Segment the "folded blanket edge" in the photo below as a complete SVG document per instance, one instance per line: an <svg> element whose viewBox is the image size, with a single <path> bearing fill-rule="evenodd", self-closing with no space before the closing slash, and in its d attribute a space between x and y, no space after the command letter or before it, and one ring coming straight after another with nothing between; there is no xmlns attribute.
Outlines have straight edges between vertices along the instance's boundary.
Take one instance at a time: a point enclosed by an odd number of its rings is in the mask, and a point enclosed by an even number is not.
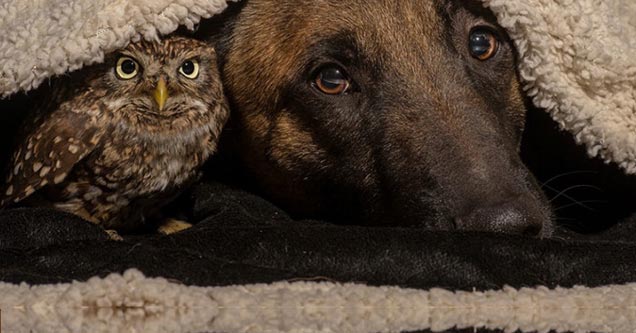
<svg viewBox="0 0 636 333"><path fill-rule="evenodd" d="M101 2L101 8L88 2L75 4L72 11L66 11L63 17L58 14L52 14L46 17L36 16L21 29L11 26L11 20L25 19L14 14L15 10L7 10L0 12L4 17L4 30L9 32L0 37L0 98L5 98L20 92L27 92L36 88L47 79L53 76L60 75L103 61L104 55L123 47L130 42L141 39L154 40L160 36L172 33L182 26L192 29L201 20L220 13L228 6L227 2L240 0L163 0L150 3L142 1L133 3L117 1L111 3ZM56 8L44 8L43 6L60 6L56 3L45 4L41 2L36 1L26 4L16 4L21 11L28 10L56 11ZM85 24L76 24L76 21L90 17ZM46 38L46 42L35 42L40 41ZM72 16L67 15L72 12Z"/></svg>
<svg viewBox="0 0 636 333"><path fill-rule="evenodd" d="M187 286L160 278L147 278L139 270L131 269L122 274L112 274L104 278L92 278L87 281L64 284L31 286L0 283L0 307L3 311L2 329L13 332L71 331L81 325L82 331L112 332L143 324L157 332L188 331L244 331L246 327L269 332L291 332L314 327L318 324L333 331L370 332L413 331L427 329L437 331L455 328L522 329L526 331L539 331L548 328L564 331L605 331L610 327L615 331L636 325L636 318L629 313L636 305L636 284L606 286L595 288L578 287L549 289L544 287L516 289L511 288L482 292L453 292L440 289L420 290L391 287L373 287L356 284L340 284L328 282L288 282L222 287L207 287Z"/></svg>

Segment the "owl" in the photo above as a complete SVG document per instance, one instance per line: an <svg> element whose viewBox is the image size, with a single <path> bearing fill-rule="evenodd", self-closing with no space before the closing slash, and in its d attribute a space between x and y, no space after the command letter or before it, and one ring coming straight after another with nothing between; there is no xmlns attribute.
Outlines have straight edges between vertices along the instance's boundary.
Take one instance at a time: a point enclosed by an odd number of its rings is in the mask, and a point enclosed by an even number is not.
<svg viewBox="0 0 636 333"><path fill-rule="evenodd" d="M143 226L150 218L159 218L160 209L198 178L201 166L215 150L220 133L229 115L228 108L219 75L215 50L204 42L176 35L155 43L143 41L130 44L124 49L107 57L104 63L87 68L55 82L43 106L36 109L26 120L25 130L13 155L6 176L6 186L2 192L1 206L45 206L72 213L107 229L118 230L131 230Z"/></svg>

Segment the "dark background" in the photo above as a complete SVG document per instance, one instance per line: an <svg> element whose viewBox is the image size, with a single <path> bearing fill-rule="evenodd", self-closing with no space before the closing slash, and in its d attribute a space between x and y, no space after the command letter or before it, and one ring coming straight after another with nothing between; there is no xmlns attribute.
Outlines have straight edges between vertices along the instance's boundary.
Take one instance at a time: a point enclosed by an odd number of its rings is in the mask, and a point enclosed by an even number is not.
<svg viewBox="0 0 636 333"><path fill-rule="evenodd" d="M588 158L585 147L576 144L570 132L560 130L558 126L545 111L531 108L528 112L526 129L522 146L522 158L538 180L552 205L558 224L583 233L592 233L604 230L632 215L636 210L634 203L636 196L636 177L626 175L614 164L607 164L597 158Z"/></svg>

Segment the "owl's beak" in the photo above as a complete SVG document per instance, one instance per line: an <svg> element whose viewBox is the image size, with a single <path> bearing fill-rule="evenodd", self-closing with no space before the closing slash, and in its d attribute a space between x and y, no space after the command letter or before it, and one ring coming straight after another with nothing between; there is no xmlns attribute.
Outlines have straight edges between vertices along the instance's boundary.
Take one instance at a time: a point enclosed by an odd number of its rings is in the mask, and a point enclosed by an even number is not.
<svg viewBox="0 0 636 333"><path fill-rule="evenodd" d="M160 79L154 92L154 98L157 103L159 107L159 110L162 111L168 98L168 92L166 84L164 78L160 78Z"/></svg>

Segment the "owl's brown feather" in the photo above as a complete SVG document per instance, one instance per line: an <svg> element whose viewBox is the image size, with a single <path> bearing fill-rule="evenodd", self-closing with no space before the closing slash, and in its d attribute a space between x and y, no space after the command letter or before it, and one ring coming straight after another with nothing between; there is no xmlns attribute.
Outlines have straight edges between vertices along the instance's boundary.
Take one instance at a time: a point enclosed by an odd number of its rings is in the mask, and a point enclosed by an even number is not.
<svg viewBox="0 0 636 333"><path fill-rule="evenodd" d="M43 187L50 185L57 185L63 182L69 174L74 166L82 160L95 149L105 129L97 127L96 115L100 114L99 110L79 111L73 111L71 106L75 103L62 103L55 112L43 115L38 115L33 126L34 130L27 135L25 140L13 155L7 177L2 199L0 203L2 207L15 204L26 199ZM98 103L88 106L94 108L104 107Z"/></svg>
<svg viewBox="0 0 636 333"><path fill-rule="evenodd" d="M119 53L109 55L105 63L72 74L55 82L48 103L33 114L12 160L1 202L2 207L14 205L47 206L73 213L109 229L133 229L156 215L158 211L198 177L200 167L215 150L220 133L229 115L228 105L223 93L214 48L202 42L182 37L171 37L159 43L142 42L131 44ZM136 75L123 77L118 64L122 58L133 59L137 64ZM200 68L200 74L189 76L181 73L183 64L189 61L195 61ZM168 100L160 107L153 94L159 86L166 89Z"/></svg>

